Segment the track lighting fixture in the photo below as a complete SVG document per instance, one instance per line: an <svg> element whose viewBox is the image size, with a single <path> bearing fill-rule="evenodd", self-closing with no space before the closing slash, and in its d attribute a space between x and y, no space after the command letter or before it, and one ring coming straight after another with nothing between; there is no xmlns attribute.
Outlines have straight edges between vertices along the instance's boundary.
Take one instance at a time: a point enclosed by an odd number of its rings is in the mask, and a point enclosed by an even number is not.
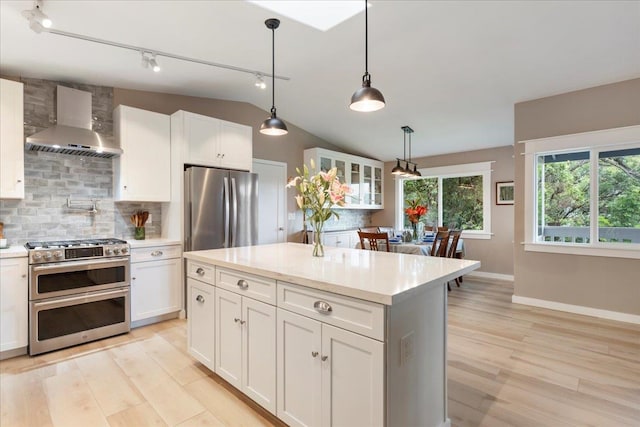
<svg viewBox="0 0 640 427"><path fill-rule="evenodd" d="M155 72L159 72L161 69L156 60L156 55L152 53L149 53L150 57L143 51L141 52L142 58L141 66L142 64L143 68L150 68Z"/></svg>
<svg viewBox="0 0 640 427"><path fill-rule="evenodd" d="M266 27L272 31L272 99L271 116L263 122L260 129L260 133L268 135L277 136L288 134L288 130L286 124L282 120L277 117L275 103L275 29L279 28L280 22L277 18L266 19L265 23Z"/></svg>
<svg viewBox="0 0 640 427"><path fill-rule="evenodd" d="M35 0L34 5L32 9L23 11L22 14L29 22L30 27L34 32L39 33L44 29L52 28L52 22L50 18L42 11L42 0Z"/></svg>
<svg viewBox="0 0 640 427"><path fill-rule="evenodd" d="M255 86L260 89L264 89L266 88L266 84L264 81L263 75L258 73L257 75L256 73L256 79Z"/></svg>
<svg viewBox="0 0 640 427"><path fill-rule="evenodd" d="M408 177L421 176L421 173L417 169L417 164L411 161L411 134L414 132L413 129L408 126L403 126L400 128L404 131L403 146L403 159L397 158L397 162L396 166L392 169L391 173L397 176ZM409 160L406 159L407 134L409 137ZM400 162L405 162L405 168L402 167ZM412 169L410 165L413 165L413 171Z"/></svg>
<svg viewBox="0 0 640 427"><path fill-rule="evenodd" d="M367 0L365 0L365 73L362 78L362 87L352 94L350 108L353 110L361 112L370 112L379 110L385 106L385 99L381 92L371 86L371 77L368 71L368 10Z"/></svg>

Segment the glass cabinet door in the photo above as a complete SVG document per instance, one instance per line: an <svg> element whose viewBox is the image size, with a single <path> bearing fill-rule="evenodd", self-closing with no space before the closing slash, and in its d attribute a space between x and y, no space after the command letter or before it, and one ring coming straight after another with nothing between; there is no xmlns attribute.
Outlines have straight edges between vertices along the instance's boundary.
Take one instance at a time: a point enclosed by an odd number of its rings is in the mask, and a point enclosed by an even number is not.
<svg viewBox="0 0 640 427"><path fill-rule="evenodd" d="M351 193L351 197L347 197L348 204L356 205L361 204L361 196L360 191L361 183L360 185L361 177L361 165L358 163L351 163L350 167L351 169L351 179L350 183Z"/></svg>
<svg viewBox="0 0 640 427"><path fill-rule="evenodd" d="M375 167L374 170L373 198L373 204L378 205L382 205L382 171L380 167Z"/></svg>
<svg viewBox="0 0 640 427"><path fill-rule="evenodd" d="M331 169L332 165L332 159L330 158L324 157L320 157L320 163L319 167L320 167L319 171L326 172L327 172Z"/></svg>
<svg viewBox="0 0 640 427"><path fill-rule="evenodd" d="M335 166L337 170L337 177L341 183L346 183L346 162L343 160L337 160L336 158L335 162Z"/></svg>
<svg viewBox="0 0 640 427"><path fill-rule="evenodd" d="M363 171L364 175L363 180L363 189L362 187L363 195L363 204L368 205L372 204L372 167L364 164Z"/></svg>

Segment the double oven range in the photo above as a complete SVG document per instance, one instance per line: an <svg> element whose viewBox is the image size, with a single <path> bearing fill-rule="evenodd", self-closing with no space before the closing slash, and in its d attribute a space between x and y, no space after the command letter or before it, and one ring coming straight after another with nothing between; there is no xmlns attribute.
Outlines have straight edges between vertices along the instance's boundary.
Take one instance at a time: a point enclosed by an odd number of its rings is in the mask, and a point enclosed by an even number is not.
<svg viewBox="0 0 640 427"><path fill-rule="evenodd" d="M24 246L28 249L29 269L29 354L34 355L106 337L128 332L130 328L130 266L129 245L124 241L116 239L96 239L47 242L29 242Z"/></svg>

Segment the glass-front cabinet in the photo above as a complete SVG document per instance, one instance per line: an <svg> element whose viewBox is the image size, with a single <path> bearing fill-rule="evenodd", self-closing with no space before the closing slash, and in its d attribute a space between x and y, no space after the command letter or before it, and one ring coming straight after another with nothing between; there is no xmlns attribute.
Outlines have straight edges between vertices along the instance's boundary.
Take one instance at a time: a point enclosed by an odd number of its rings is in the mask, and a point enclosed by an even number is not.
<svg viewBox="0 0 640 427"><path fill-rule="evenodd" d="M315 163L318 171L328 171L334 166L337 170L337 175L340 181L349 185L352 191L346 202L346 208L370 209L380 209L384 207L383 198L383 162L371 159L319 148L312 148L304 151L304 162L308 167L312 158Z"/></svg>

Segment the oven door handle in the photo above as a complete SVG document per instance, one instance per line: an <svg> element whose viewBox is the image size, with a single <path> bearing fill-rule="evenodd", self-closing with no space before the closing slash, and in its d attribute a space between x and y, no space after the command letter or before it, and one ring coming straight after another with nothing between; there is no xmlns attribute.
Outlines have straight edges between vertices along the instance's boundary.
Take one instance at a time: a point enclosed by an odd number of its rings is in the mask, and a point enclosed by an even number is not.
<svg viewBox="0 0 640 427"><path fill-rule="evenodd" d="M80 266L97 266L104 265L102 266L122 264L123 261L128 263L129 259L128 257L120 257L118 258L110 258L107 260L97 260L75 261L60 263L56 263L53 265L46 265L32 266L32 270L35 272L41 271L64 270Z"/></svg>
<svg viewBox="0 0 640 427"><path fill-rule="evenodd" d="M129 293L129 288L125 288L111 291L92 293L87 293L82 295L66 298L58 298L54 300L41 302L35 302L33 307L44 307L54 305L66 305L67 303L85 300L92 300L107 299L103 297L125 295Z"/></svg>

